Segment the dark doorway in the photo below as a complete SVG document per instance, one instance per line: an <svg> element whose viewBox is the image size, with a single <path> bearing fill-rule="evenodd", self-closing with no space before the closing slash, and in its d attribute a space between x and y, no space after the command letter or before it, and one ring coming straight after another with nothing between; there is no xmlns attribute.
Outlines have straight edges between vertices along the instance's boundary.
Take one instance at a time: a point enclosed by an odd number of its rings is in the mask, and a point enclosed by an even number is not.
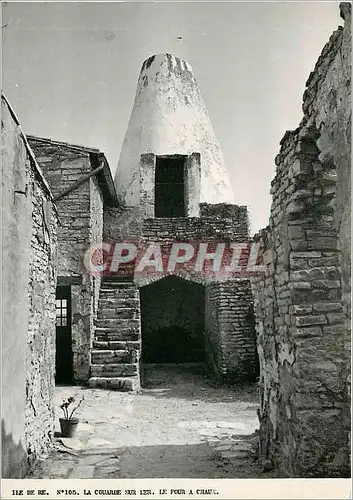
<svg viewBox="0 0 353 500"><path fill-rule="evenodd" d="M73 369L72 346L71 321L71 286L59 286L56 291L56 368L55 381L59 384L71 384L73 381Z"/></svg>
<svg viewBox="0 0 353 500"><path fill-rule="evenodd" d="M140 289L141 310L142 346L142 362L147 363L199 363L204 361L204 286L175 277L168 277Z"/></svg>
<svg viewBox="0 0 353 500"><path fill-rule="evenodd" d="M156 157L155 187L155 218L172 217L185 217L185 177L184 173L185 169L185 156L175 157Z"/></svg>

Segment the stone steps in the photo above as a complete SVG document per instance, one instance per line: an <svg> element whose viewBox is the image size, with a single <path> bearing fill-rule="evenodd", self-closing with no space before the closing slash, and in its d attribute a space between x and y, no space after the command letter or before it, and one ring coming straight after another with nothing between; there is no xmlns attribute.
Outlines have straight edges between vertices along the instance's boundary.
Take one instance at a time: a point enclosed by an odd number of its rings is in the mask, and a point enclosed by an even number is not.
<svg viewBox="0 0 353 500"><path fill-rule="evenodd" d="M138 317L136 317L136 310L137 309L120 307L116 308L110 307L112 308L102 308L98 310L97 319L138 319Z"/></svg>
<svg viewBox="0 0 353 500"><path fill-rule="evenodd" d="M102 349L98 350L91 350L91 363L94 365L106 364L127 363L137 363L137 356L133 352L131 353L127 350L123 349L105 350Z"/></svg>
<svg viewBox="0 0 353 500"><path fill-rule="evenodd" d="M137 298L100 298L99 301L99 309L121 308L124 307L129 308L133 308L138 307L139 303L139 299Z"/></svg>
<svg viewBox="0 0 353 500"><path fill-rule="evenodd" d="M133 287L127 288L126 285L122 286L111 286L107 287L107 284L103 283L100 292L100 298L105 299L110 298L114 298L118 299L123 298L129 299L128 298L134 299L132 298L138 298L138 293L137 289Z"/></svg>
<svg viewBox="0 0 353 500"><path fill-rule="evenodd" d="M126 342L131 341L136 342L140 340L140 336L138 328L132 328L126 327L128 328L95 328L95 340L100 341L108 342L115 341L124 341Z"/></svg>
<svg viewBox="0 0 353 500"><path fill-rule="evenodd" d="M113 390L124 392L122 391L135 391L140 388L139 377L123 377L125 378L117 377L91 377L89 380L89 388L97 388Z"/></svg>
<svg viewBox="0 0 353 500"><path fill-rule="evenodd" d="M104 279L101 286L98 304L98 310L94 333L93 348L91 352L91 377L88 382L90 387L122 391L128 391L139 389L140 385L139 367L140 341L140 311L139 292L136 286L131 282L122 282Z"/></svg>
<svg viewBox="0 0 353 500"><path fill-rule="evenodd" d="M124 288L133 286L133 281L114 277L103 277L102 280L102 288L105 285L110 288L118 287L122 287Z"/></svg>
<svg viewBox="0 0 353 500"><path fill-rule="evenodd" d="M138 329L141 321L137 318L109 318L111 319L105 318L97 318L95 321L96 328L103 328L114 329L118 330L120 328L124 329L128 327Z"/></svg>
<svg viewBox="0 0 353 500"><path fill-rule="evenodd" d="M104 301L117 300L123 301L121 300L138 300L138 296L135 291L136 290L125 291L127 290L115 289L102 289L104 290L100 290L100 295L99 300L100 302Z"/></svg>
<svg viewBox="0 0 353 500"><path fill-rule="evenodd" d="M120 350L129 348L133 348L137 350L141 350L141 345L140 341L129 341L131 340L123 341L101 341L95 340L93 343L93 349L96 350Z"/></svg>
<svg viewBox="0 0 353 500"><path fill-rule="evenodd" d="M138 363L130 363L128 364L122 363L110 364L91 364L91 377L127 377L137 375L138 369Z"/></svg>

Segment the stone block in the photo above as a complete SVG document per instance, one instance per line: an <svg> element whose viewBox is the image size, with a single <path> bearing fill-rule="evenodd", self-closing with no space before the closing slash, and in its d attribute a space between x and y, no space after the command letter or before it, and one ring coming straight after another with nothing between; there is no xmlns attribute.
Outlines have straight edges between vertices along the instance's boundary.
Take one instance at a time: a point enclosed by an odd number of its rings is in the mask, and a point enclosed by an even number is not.
<svg viewBox="0 0 353 500"><path fill-rule="evenodd" d="M293 214L302 213L303 212L305 207L304 203L299 200L294 200L296 201L292 201L286 206L285 210L285 214L287 215L291 215Z"/></svg>
<svg viewBox="0 0 353 500"><path fill-rule="evenodd" d="M347 318L345 314L341 313L328 313L327 315L328 323L333 324L344 323Z"/></svg>
<svg viewBox="0 0 353 500"><path fill-rule="evenodd" d="M298 326L322 325L327 323L327 320L324 315L318 315L316 316L312 315L309 315L305 316L299 316L295 318L295 325Z"/></svg>
<svg viewBox="0 0 353 500"><path fill-rule="evenodd" d="M312 282L313 289L314 288L316 288L324 290L336 289L340 288L340 281L336 280L316 280Z"/></svg>
<svg viewBox="0 0 353 500"><path fill-rule="evenodd" d="M290 328L290 332L293 337L293 338L298 337L303 338L318 337L322 336L323 332L322 328L317 326L318 327L303 327L299 328L298 326L291 326Z"/></svg>
<svg viewBox="0 0 353 500"><path fill-rule="evenodd" d="M334 312L341 312L343 307L341 303L337 302L323 302L319 303L313 304L314 311L327 313Z"/></svg>
<svg viewBox="0 0 353 500"><path fill-rule="evenodd" d="M297 158L294 162L291 168L292 174L294 177L301 176L306 176L310 173L312 168L311 165L310 161Z"/></svg>
<svg viewBox="0 0 353 500"><path fill-rule="evenodd" d="M95 467L92 465L79 465L75 467L74 468L70 474L69 478L72 479L90 479L94 478L94 473Z"/></svg>
<svg viewBox="0 0 353 500"><path fill-rule="evenodd" d="M297 305L293 305L289 307L290 314L298 315L305 314L309 314L312 312L313 308L314 307L310 304L299 304Z"/></svg>
<svg viewBox="0 0 353 500"><path fill-rule="evenodd" d="M322 250L337 249L337 239L332 237L319 236L315 237L314 236L312 237L308 237L308 250L318 250L318 249Z"/></svg>
<svg viewBox="0 0 353 500"><path fill-rule="evenodd" d="M291 290L311 290L312 286L310 282L300 281L294 281L289 283L289 286Z"/></svg>
<svg viewBox="0 0 353 500"><path fill-rule="evenodd" d="M294 259L301 259L305 258L306 259L315 258L319 258L322 256L322 252L306 251L308 252L291 252L290 256L291 260Z"/></svg>
<svg viewBox="0 0 353 500"><path fill-rule="evenodd" d="M297 252L308 250L308 242L305 240L292 240L294 239L290 240L290 246L292 251Z"/></svg>

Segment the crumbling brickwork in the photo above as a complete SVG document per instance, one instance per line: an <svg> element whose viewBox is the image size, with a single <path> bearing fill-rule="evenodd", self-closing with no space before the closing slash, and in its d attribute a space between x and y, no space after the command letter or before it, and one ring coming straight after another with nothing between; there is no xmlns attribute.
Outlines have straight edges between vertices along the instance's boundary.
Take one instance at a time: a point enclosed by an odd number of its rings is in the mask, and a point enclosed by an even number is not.
<svg viewBox="0 0 353 500"><path fill-rule="evenodd" d="M304 117L297 130L286 133L281 142L280 152L276 159L276 175L272 183L272 206L269 226L254 238L262 240L265 248L266 276L252 279L258 338L258 348L261 372L260 384L261 396L260 413L260 453L263 460L271 460L283 476L312 477L343 476L349 474L349 458L348 437L350 430L349 376L349 331L346 311L350 305L347 293L349 287L347 275L350 259L348 250L349 232L345 233L340 222L347 228L349 215L341 199L350 200L349 188L343 184L350 174L350 6L342 6L346 22L344 29L340 28L334 33L325 47L308 81L303 103Z"/></svg>

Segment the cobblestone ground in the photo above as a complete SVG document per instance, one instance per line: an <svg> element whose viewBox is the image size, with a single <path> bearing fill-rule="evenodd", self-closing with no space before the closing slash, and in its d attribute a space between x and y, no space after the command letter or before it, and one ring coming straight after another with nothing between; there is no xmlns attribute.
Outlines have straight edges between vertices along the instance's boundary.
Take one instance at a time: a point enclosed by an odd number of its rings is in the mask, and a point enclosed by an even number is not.
<svg viewBox="0 0 353 500"><path fill-rule="evenodd" d="M256 386L246 386L226 388L215 388L208 385L202 375L175 368L152 370L148 376L146 388L137 394L73 387L57 387L56 399L57 417L61 417L59 405L63 398L73 394L84 395L85 399L77 414L80 420L75 438L56 438L53 449L38 465L30 477L37 478L157 478L266 478L254 458L256 439L254 432L258 427L256 411L259 402ZM56 434L59 434L59 421Z"/></svg>

